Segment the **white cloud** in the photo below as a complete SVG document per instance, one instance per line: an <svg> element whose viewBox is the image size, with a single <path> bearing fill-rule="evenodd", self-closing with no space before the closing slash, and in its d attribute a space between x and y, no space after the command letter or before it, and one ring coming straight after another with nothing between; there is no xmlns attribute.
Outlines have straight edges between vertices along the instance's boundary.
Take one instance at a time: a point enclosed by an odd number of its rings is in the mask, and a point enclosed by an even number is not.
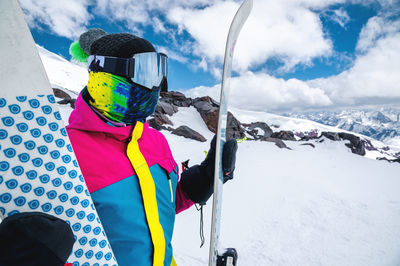
<svg viewBox="0 0 400 266"><path fill-rule="evenodd" d="M359 40L356 47L359 52L363 52L367 51L376 45L376 43L380 38L394 34L400 31L400 21L389 21L382 17L377 16L370 18L365 27L361 31Z"/></svg>
<svg viewBox="0 0 400 266"><path fill-rule="evenodd" d="M254 1L253 11L245 25L239 38L235 53L235 69L239 71L245 71L251 67L259 66L272 56L279 57L285 65L282 70L289 71L299 63L308 64L316 57L328 56L332 51L331 41L324 36L322 25L317 13L311 10L309 6L315 6L317 2L323 7L322 1L281 1L277 0L265 1ZM193 49L193 53L198 56L206 57L208 61L217 64L221 64L223 59L227 32L229 28L229 24L240 4L233 1L219 1L214 4L203 9L194 9L178 7L170 9L167 16L168 20L189 32L196 41L196 45ZM338 1L329 1L326 5Z"/></svg>
<svg viewBox="0 0 400 266"><path fill-rule="evenodd" d="M320 88L311 87L305 82L295 79L286 80L273 77L263 73L253 73L249 71L238 77L231 78L230 103L232 106L249 110L285 110L302 109L310 107L321 107L330 106L332 103L327 95ZM219 84L212 87L207 87L201 86L184 92L191 97L198 97L208 95L219 101L220 86Z"/></svg>
<svg viewBox="0 0 400 266"><path fill-rule="evenodd" d="M20 3L25 13L28 24L32 27L41 28L41 24L47 25L51 31L60 36L71 38L77 38L81 33L85 31L91 16L88 12L89 0L70 0L67 2L40 0L19 0Z"/></svg>
<svg viewBox="0 0 400 266"><path fill-rule="evenodd" d="M188 62L188 58L183 56L180 54L173 51L168 48L170 47L160 46L156 46L156 50L159 52L164 53L168 55L168 59L172 59L178 62L182 63L186 63Z"/></svg>
<svg viewBox="0 0 400 266"><path fill-rule="evenodd" d="M341 8L331 11L333 10L329 10L325 12L328 17L335 22L341 26L341 27L346 28L347 23L350 21L350 17L346 11L343 7L339 7Z"/></svg>
<svg viewBox="0 0 400 266"><path fill-rule="evenodd" d="M235 107L256 110L280 111L304 109L325 108L339 106L369 105L387 103L400 103L400 27L399 23L390 20L374 17L367 24L360 34L360 38L357 46L359 51L352 67L336 76L311 80L306 82L295 79L283 80L261 73L246 72L238 77L232 78L231 85L231 104ZM209 95L219 100L219 94L220 84L213 87L200 87L189 90L191 96Z"/></svg>
<svg viewBox="0 0 400 266"><path fill-rule="evenodd" d="M338 104L348 104L352 105L369 103L372 104L376 101L384 99L400 102L400 31L399 32L374 40L374 46L358 56L352 68L336 76L323 79L318 79L309 82L310 86L317 86L323 88L334 102ZM360 41L364 41L362 38Z"/></svg>

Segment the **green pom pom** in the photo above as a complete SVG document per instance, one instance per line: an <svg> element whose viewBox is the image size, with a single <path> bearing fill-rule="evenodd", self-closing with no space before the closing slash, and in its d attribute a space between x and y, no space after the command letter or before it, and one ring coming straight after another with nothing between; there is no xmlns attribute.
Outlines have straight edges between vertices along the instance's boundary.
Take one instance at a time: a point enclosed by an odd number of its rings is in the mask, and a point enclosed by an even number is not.
<svg viewBox="0 0 400 266"><path fill-rule="evenodd" d="M72 57L72 59L83 63L87 63L89 55L83 51L81 47L80 46L79 41L76 41L72 43L69 49L69 52Z"/></svg>

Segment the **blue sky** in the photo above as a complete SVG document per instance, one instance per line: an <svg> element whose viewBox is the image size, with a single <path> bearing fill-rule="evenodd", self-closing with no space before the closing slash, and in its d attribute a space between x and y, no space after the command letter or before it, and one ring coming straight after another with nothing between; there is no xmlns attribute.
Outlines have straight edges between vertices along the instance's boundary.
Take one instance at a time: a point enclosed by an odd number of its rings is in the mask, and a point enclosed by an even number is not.
<svg viewBox="0 0 400 266"><path fill-rule="evenodd" d="M282 110L300 110L316 108L333 108L388 103L397 105L400 101L400 40L399 1L359 0L254 0L254 9L238 41L235 56L232 84L232 104L237 107L250 107L255 110L277 111ZM131 32L147 39L158 49L169 54L169 88L173 90L185 90L189 96L209 95L218 99L218 94L226 35L230 21L241 1L230 0L194 0L190 1L176 0L141 0L137 1L119 0L69 0L67 6L48 0L20 0L36 43L70 60L68 48L88 28L99 27L110 33Z"/></svg>

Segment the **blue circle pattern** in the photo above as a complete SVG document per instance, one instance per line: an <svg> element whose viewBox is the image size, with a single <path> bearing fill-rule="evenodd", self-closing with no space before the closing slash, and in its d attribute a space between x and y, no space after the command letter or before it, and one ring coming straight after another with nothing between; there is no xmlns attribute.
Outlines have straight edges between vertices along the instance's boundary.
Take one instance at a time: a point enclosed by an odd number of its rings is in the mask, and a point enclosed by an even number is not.
<svg viewBox="0 0 400 266"><path fill-rule="evenodd" d="M28 183L24 183L26 184L22 184L20 187L22 192L27 193L29 193L32 189L32 185Z"/></svg>
<svg viewBox="0 0 400 266"><path fill-rule="evenodd" d="M36 210L40 207L41 211L48 213L52 211L57 215L65 215L72 218L75 214L75 208L69 208L64 211L63 205L57 205L56 201L63 203L68 201L72 204L76 206L80 203L79 209L83 207L86 211L81 210L76 213L76 217L82 222L76 222L72 225L72 229L76 232L81 230L87 234L92 233L97 236L105 235L100 226L92 227L91 223L96 221L100 225L100 220L90 209L86 209L90 205L92 210L95 210L93 205L85 197L90 195L86 187L69 181L63 182L60 178L50 179L50 176L46 174L38 174L37 170L29 169L25 170L21 165L12 165L11 169L15 177L16 176L26 175L26 180L36 180L42 184L46 184L50 182L56 188L63 185L65 189L74 193L80 194L85 191L84 195L82 199L76 196L70 197L67 193L58 193L59 190L51 190L47 191L43 186L36 187L28 182L23 183L23 179L11 179L4 182L5 186L11 191L19 191L18 198L9 193L0 193L0 202L4 204L11 202L19 207L27 205L32 210ZM8 110L12 115L3 117L1 119L0 126L10 127L14 126L21 135L14 135L9 138L13 145L19 145L23 143L26 150L31 151L35 150L41 155L45 157L48 153L53 160L62 159L57 163L66 164L72 163L75 167L79 167L77 161L69 155L64 154L62 157L59 150L55 150L49 151L49 146L38 144L39 137L44 137L41 141L49 144L53 143L59 148L66 147L69 152L73 152L72 147L70 143L66 143L63 138L57 138L56 135L60 136L67 137L67 133L64 127L55 122L51 122L55 119L59 121L63 119L58 111L53 112L53 108L49 105L41 105L41 102L35 99L31 99L27 101L27 97L16 97L19 103L29 102L30 108L41 110L42 114L35 115L36 111L24 110L18 103L14 104L8 105ZM0 145L0 151L3 147L3 152L6 158L10 159L17 156L21 163L31 162L33 166L38 168L44 166L50 172L56 169L59 176L67 174L70 179L75 179L77 176L81 182L84 182L82 175L75 170L70 170L63 166L58 165L45 159L37 156L31 158L34 152L17 154L17 151L11 147L5 147ZM79 249L73 252L77 258L84 257L87 259L95 259L99 260L103 259L110 261L113 257L111 252L106 252L88 249ZM107 248L107 241L103 239L91 238L89 242L88 237L81 237L79 243L83 246L89 243L88 247L92 247ZM11 116L21 114L25 120L29 121L33 120L37 127L47 126L54 133L50 134L45 134L40 128L29 128L32 122L25 123L15 119ZM30 192L34 193L35 196L41 198L44 194L46 199L52 203L46 201L42 202L24 196ZM6 161L0 161L0 171L7 172L10 168L10 164ZM8 138L9 132L5 129L0 129L0 140ZM0 107L7 107L7 102L4 98L0 98ZM23 142L25 132L35 139ZM47 98L50 103L55 103L53 95L48 95ZM6 209L0 206L0 212L6 214ZM20 212L17 210L13 210L7 214L9 215ZM53 114L55 118L49 117L49 120L44 116ZM0 186L3 182L3 176L0 175ZM78 261L74 261L73 265L80 265ZM66 220L67 223L71 225L70 221ZM85 263L81 265L89 265L89 263ZM100 265L98 262L93 265ZM44 186L48 189L48 184Z"/></svg>
<svg viewBox="0 0 400 266"><path fill-rule="evenodd" d="M13 118L11 117L4 117L1 119L3 123L6 127L10 127L14 125L15 122Z"/></svg>
<svg viewBox="0 0 400 266"><path fill-rule="evenodd" d="M46 118L42 117L37 117L36 120L39 126L43 126L47 124L47 122Z"/></svg>
<svg viewBox="0 0 400 266"><path fill-rule="evenodd" d="M16 153L15 149L11 148L8 148L3 151L5 155L7 158L11 158L15 157Z"/></svg>
<svg viewBox="0 0 400 266"><path fill-rule="evenodd" d="M22 142L22 137L18 135L13 135L15 136L11 136L10 139L12 143L12 144L17 145L21 144Z"/></svg>
<svg viewBox="0 0 400 266"><path fill-rule="evenodd" d="M86 225L83 229L83 230L85 233L89 233L91 231L92 227L90 225Z"/></svg>
<svg viewBox="0 0 400 266"><path fill-rule="evenodd" d="M44 114L48 114L47 115L51 113L52 112L52 108L48 105L43 106L41 107Z"/></svg>
<svg viewBox="0 0 400 266"><path fill-rule="evenodd" d="M17 167L12 168L12 171L15 176L19 176L23 174L24 172L24 168L20 166L15 166Z"/></svg>
<svg viewBox="0 0 400 266"><path fill-rule="evenodd" d="M11 104L13 105L9 105L8 107L11 113L13 114L17 114L21 112L21 110L20 106L16 104Z"/></svg>
<svg viewBox="0 0 400 266"><path fill-rule="evenodd" d="M7 101L3 98L0 98L0 108L2 108L6 106L7 105Z"/></svg>
<svg viewBox="0 0 400 266"><path fill-rule="evenodd" d="M5 130L1 129L0 132L0 140L6 139L8 136L8 132Z"/></svg>
<svg viewBox="0 0 400 266"><path fill-rule="evenodd" d="M26 175L28 179L32 180L36 179L37 175L38 175L36 171L35 170L31 170L27 172L26 171Z"/></svg>
<svg viewBox="0 0 400 266"><path fill-rule="evenodd" d="M36 128L37 129L34 129L30 130L31 134L34 138L39 138L41 135L41 130L40 130Z"/></svg>
<svg viewBox="0 0 400 266"><path fill-rule="evenodd" d="M53 162L49 162L45 164L45 167L47 171L53 171L55 168L55 164Z"/></svg>
<svg viewBox="0 0 400 266"><path fill-rule="evenodd" d="M29 202L28 203L29 207L33 210L37 209L38 208L40 204L38 200L33 200Z"/></svg>
<svg viewBox="0 0 400 266"><path fill-rule="evenodd" d="M69 197L68 198L68 194L64 193L60 195L59 196L59 200L62 202L66 202L67 201Z"/></svg>
<svg viewBox="0 0 400 266"><path fill-rule="evenodd" d="M57 187L61 186L62 182L60 178L57 178L52 180L52 184L56 187Z"/></svg>
<svg viewBox="0 0 400 266"><path fill-rule="evenodd" d="M50 134L47 134L43 135L43 137L46 143L51 143L53 141L54 137Z"/></svg>
<svg viewBox="0 0 400 266"><path fill-rule="evenodd" d="M83 247L86 243L87 245L88 240L87 237L83 237L79 239L79 242Z"/></svg>
<svg viewBox="0 0 400 266"><path fill-rule="evenodd" d="M44 155L48 153L48 147L43 145L39 147L38 146L38 150L41 155Z"/></svg>
<svg viewBox="0 0 400 266"><path fill-rule="evenodd" d="M23 133L27 131L29 127L28 126L26 123L19 123L16 125L19 132Z"/></svg>
<svg viewBox="0 0 400 266"><path fill-rule="evenodd" d="M18 157L20 161L20 162L25 163L29 161L30 159L30 155L27 153L21 153L23 154L19 154Z"/></svg>
<svg viewBox="0 0 400 266"><path fill-rule="evenodd" d="M33 119L34 117L34 113L31 111L25 111L22 113L25 119L28 120L28 121Z"/></svg>
<svg viewBox="0 0 400 266"><path fill-rule="evenodd" d="M58 159L60 156L60 152L56 150L51 152L50 153L51 157L54 159Z"/></svg>
<svg viewBox="0 0 400 266"><path fill-rule="evenodd" d="M53 132L58 130L59 128L58 124L54 122L53 122L48 125L50 130L53 131Z"/></svg>
<svg viewBox="0 0 400 266"><path fill-rule="evenodd" d="M28 141L24 142L24 144L26 148L26 149L31 150L32 150L36 147L36 143L33 141Z"/></svg>

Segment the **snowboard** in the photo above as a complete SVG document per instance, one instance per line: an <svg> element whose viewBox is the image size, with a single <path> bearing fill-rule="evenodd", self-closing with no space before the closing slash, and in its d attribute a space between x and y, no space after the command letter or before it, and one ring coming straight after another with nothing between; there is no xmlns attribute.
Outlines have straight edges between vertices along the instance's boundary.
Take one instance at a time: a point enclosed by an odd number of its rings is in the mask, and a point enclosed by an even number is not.
<svg viewBox="0 0 400 266"><path fill-rule="evenodd" d="M31 34L17 0L0 0L0 7L0 169L0 213L4 216L9 216L16 213L38 211L53 215L64 220L71 226L76 240L68 262L74 265L118 265L115 258L81 173L60 114L49 82Z"/></svg>
<svg viewBox="0 0 400 266"><path fill-rule="evenodd" d="M216 266L218 254L218 245L220 228L221 212L223 185L222 154L222 148L226 140L227 114L228 99L232 65L233 54L237 39L241 30L251 11L253 6L253 0L245 0L239 8L232 21L228 34L226 45L220 98L220 105L217 131L215 168L214 179L213 207L212 212L211 232L209 258L209 266Z"/></svg>

